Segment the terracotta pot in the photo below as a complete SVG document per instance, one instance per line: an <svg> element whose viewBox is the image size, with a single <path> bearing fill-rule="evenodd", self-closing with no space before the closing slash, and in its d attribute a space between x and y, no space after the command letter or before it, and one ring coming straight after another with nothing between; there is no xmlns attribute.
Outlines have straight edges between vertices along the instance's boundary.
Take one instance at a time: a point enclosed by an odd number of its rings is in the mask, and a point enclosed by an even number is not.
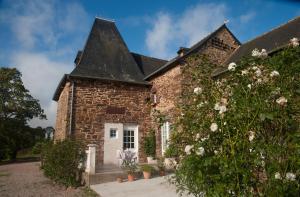
<svg viewBox="0 0 300 197"><path fill-rule="evenodd" d="M148 172L143 171L144 179L150 179L151 175L151 174L152 173Z"/></svg>
<svg viewBox="0 0 300 197"><path fill-rule="evenodd" d="M122 183L123 181L124 180L120 177L118 177L117 180L118 183Z"/></svg>
<svg viewBox="0 0 300 197"><path fill-rule="evenodd" d="M134 181L134 175L130 174L128 174L128 181L130 182Z"/></svg>
<svg viewBox="0 0 300 197"><path fill-rule="evenodd" d="M164 170L160 170L159 173L160 176L165 176L165 171Z"/></svg>

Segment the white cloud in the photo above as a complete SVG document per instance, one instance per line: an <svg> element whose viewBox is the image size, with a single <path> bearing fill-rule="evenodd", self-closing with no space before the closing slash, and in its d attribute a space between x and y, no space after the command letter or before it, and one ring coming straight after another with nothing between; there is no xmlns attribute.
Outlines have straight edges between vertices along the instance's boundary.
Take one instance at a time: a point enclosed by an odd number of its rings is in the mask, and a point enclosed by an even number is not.
<svg viewBox="0 0 300 197"><path fill-rule="evenodd" d="M146 37L146 46L149 51L151 55L162 58L169 58L173 56L175 51L181 46L185 46L189 47L197 42L215 29L223 23L226 18L225 14L227 9L224 4L211 4L213 3L206 4L200 3L195 6L187 8L182 14L176 15L171 16L171 14L166 12L161 12L157 14L154 20L153 25L147 32Z"/></svg>
<svg viewBox="0 0 300 197"><path fill-rule="evenodd" d="M34 120L30 125L36 126L40 125L45 126L54 125L55 121L56 107L56 103L51 100L57 85L61 78L63 73L69 73L73 66L67 63L64 63L57 61L50 60L47 56L43 54L33 53L19 53L12 56L12 62L18 69L22 74L22 79L24 84L26 88L30 90L31 95L35 98L39 99L42 107L45 111L48 120L44 121Z"/></svg>
<svg viewBox="0 0 300 197"><path fill-rule="evenodd" d="M168 44L173 40L174 34L173 30L171 18L168 14L160 13L159 13L157 17L157 20L154 25L152 29L147 31L146 40L146 44L152 55L156 57L166 57L170 55L168 50L169 48Z"/></svg>
<svg viewBox="0 0 300 197"><path fill-rule="evenodd" d="M252 11L249 12L245 14L240 16L240 22L243 23L241 24L246 23L253 19L256 15L256 13Z"/></svg>
<svg viewBox="0 0 300 197"><path fill-rule="evenodd" d="M1 24L6 24L13 34L11 38L16 38L13 43L17 46L12 53L10 50L9 65L17 67L22 72L22 79L26 88L30 90L31 95L40 100L41 107L44 109L48 120L40 120L36 119L31 121L29 125L36 126L54 126L56 115L56 102L52 101L52 97L57 86L64 73L69 73L73 67L73 59L76 54L75 50L80 48L83 44L85 34L89 29L88 15L82 6L75 2L63 2L56 0L33 0L27 1L21 0L17 0L13 2L6 0L0 11Z"/></svg>

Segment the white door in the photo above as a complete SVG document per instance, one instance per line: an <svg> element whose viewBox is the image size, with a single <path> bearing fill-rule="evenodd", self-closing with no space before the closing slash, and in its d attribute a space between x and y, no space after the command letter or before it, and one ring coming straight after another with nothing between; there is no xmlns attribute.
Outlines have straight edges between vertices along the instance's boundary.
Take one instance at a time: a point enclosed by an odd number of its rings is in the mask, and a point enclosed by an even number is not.
<svg viewBox="0 0 300 197"><path fill-rule="evenodd" d="M124 125L123 134L123 148L124 150L128 150L128 149L136 153L137 159L138 162L138 126L136 125L131 125L127 124L129 125Z"/></svg>
<svg viewBox="0 0 300 197"><path fill-rule="evenodd" d="M119 154L121 150L122 152L123 140L123 124L121 123L105 123L105 127L104 142L104 164L111 165L111 164L118 165L119 165Z"/></svg>

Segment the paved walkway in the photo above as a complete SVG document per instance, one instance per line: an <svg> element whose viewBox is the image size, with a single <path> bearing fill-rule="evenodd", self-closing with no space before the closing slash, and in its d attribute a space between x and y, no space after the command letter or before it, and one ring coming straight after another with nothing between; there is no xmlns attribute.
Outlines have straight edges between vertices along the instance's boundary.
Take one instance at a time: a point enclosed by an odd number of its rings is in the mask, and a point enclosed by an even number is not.
<svg viewBox="0 0 300 197"><path fill-rule="evenodd" d="M180 195L176 194L176 189L174 185L170 185L168 182L166 177L156 177L148 180L143 179L137 180L133 182L124 182L122 183L114 182L92 185L91 188L103 197L157 197L161 196L166 197L177 197ZM189 196L187 195L182 195L185 196Z"/></svg>

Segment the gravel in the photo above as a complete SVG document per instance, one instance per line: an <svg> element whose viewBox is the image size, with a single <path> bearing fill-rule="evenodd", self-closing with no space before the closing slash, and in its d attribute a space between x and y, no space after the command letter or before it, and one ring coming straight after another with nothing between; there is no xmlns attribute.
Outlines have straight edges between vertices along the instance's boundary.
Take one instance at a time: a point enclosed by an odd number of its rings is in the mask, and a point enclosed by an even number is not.
<svg viewBox="0 0 300 197"><path fill-rule="evenodd" d="M76 197L86 196L82 189L78 188L77 189L73 188L67 188L54 184L52 181L45 177L40 169L40 162L31 162L29 163L23 163L4 165L0 165L0 197L33 197L37 196L44 197L49 197L53 196L58 197L62 196L65 197Z"/></svg>

